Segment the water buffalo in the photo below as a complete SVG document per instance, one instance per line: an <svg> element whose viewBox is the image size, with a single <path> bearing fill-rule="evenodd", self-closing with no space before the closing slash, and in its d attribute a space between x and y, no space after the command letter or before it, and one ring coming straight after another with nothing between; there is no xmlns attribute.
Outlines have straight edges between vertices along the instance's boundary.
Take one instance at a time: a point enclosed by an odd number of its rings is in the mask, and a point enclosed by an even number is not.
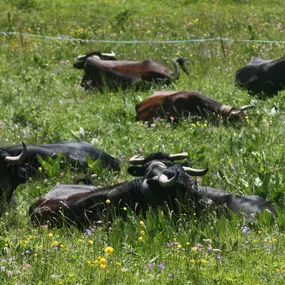
<svg viewBox="0 0 285 285"><path fill-rule="evenodd" d="M210 209L221 207L234 213L238 214L242 214L248 217L255 217L257 213L263 213L267 208L272 214L276 215L276 211L273 204L272 204L265 199L259 196L255 195L241 195L232 193L222 190L217 189L207 186L201 186L189 179L190 176L186 173L183 173L183 175L180 175L181 182L179 185L176 181L176 186L180 189L189 189L185 192L187 193L183 192L183 199L179 200L185 205L198 212L204 211L205 207L210 207ZM133 169L137 172L133 175L141 176L147 174L147 163L146 165L147 158L137 156L131 159L129 163L136 164L142 164L142 167L138 169ZM207 169L205 169L202 175L206 174ZM128 171L131 172L132 168L131 166ZM186 169L189 167L184 167L184 169L187 173ZM179 160L181 158L178 154Z"/></svg>
<svg viewBox="0 0 285 285"><path fill-rule="evenodd" d="M2 201L6 201L9 205L13 192L20 183L25 183L28 177L37 172L40 165L39 156L45 159L49 156L55 159L59 154L66 163L66 165L71 165L74 167L81 169L86 170L87 166L86 157L88 157L93 161L99 159L103 168L106 168L110 170L120 170L120 162L116 159L104 152L93 147L88 142L62 142L64 143L59 143L36 145L26 145L23 143L22 145L8 146L0 148L0 192Z"/></svg>
<svg viewBox="0 0 285 285"><path fill-rule="evenodd" d="M115 56L112 54L105 54L98 52L93 52L83 56L78 57L78 61L74 65L75 68L84 69L84 75L81 84L86 90L93 89L103 92L105 86L110 90L126 89L132 86L136 89L144 88L148 86L151 87L151 83L160 84L168 84L179 78L179 69L177 63L185 73L190 74L186 68L187 58L178 57L172 60L174 68L174 72L163 65L150 59L141 62L122 60L115 60Z"/></svg>
<svg viewBox="0 0 285 285"><path fill-rule="evenodd" d="M198 92L182 91L159 91L154 93L151 97L144 99L143 101L136 105L136 120L150 121L157 117L165 117L170 118L170 117L178 119L187 116L197 116L205 118L210 118L219 115L224 118L232 119L233 118L240 120L244 120L246 116L245 110L253 106L244 106L240 108L236 108L229 106L223 104Z"/></svg>
<svg viewBox="0 0 285 285"><path fill-rule="evenodd" d="M241 68L236 72L236 81L239 86L244 89L248 90L250 94L259 94L272 95L277 94L277 91L284 90L285 84L285 59L283 56L282 58L273 60L265 60L258 58L252 59L248 64Z"/></svg>
<svg viewBox="0 0 285 285"><path fill-rule="evenodd" d="M185 157L185 154L180 155L168 155L160 153L153 153L142 160L135 157L129 161L134 164L142 164L142 166L134 165L128 168L129 173L135 176L143 176L138 178L112 186L100 188L88 185L59 185L55 187L46 195L40 198L31 206L29 211L32 221L37 224L41 224L49 221L53 224L62 225L63 221L67 224L74 224L81 226L104 219L110 220L113 216L109 213L120 215L124 212L124 207L136 213L145 213L151 207L155 209L160 206L167 204L170 209L177 211L177 201L182 201L186 191L197 192L197 186L195 180L189 175L200 176L206 174L207 169L202 170L198 170L187 167L175 162L175 160Z"/></svg>

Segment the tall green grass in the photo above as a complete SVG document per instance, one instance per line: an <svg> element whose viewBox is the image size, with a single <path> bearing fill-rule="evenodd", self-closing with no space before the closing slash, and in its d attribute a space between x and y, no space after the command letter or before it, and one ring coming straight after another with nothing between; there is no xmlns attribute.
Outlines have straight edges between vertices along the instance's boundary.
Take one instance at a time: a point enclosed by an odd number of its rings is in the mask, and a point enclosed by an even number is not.
<svg viewBox="0 0 285 285"><path fill-rule="evenodd" d="M33 228L29 223L28 208L37 197L47 192L57 183L72 183L76 175L68 169L59 171L51 169L18 188L14 195L16 203L0 220L1 237L0 284L243 284L283 284L285 268L284 259L284 145L284 91L273 98L260 100L249 95L234 85L235 72L253 57L269 59L284 56L284 43L252 43L220 41L192 43L131 44L85 43L81 41L66 41L9 35L1 36L0 55L0 146L19 143L45 143L68 140L85 140L123 160L121 174L98 176L97 185L109 185L131 178L127 173L127 159L135 154L159 151L170 153L185 151L189 153L191 166L196 167L209 166L210 172L199 183L237 193L260 195L275 203L279 214L274 222L266 213L253 223L241 217L221 217L209 212L198 218L193 214L176 217L167 212L149 213L146 219L128 214L127 222L116 219L110 228L100 227L83 234L74 228L62 229ZM168 40L224 37L235 40L284 40L285 23L283 1L169 1L88 1L5 0L0 3L0 30L50 36L67 36L78 39L123 40ZM135 105L152 94L153 90L135 92L131 90L100 94L83 91L79 86L82 73L72 67L73 60L79 55L93 50L114 51L120 59L140 60L151 58L169 66L172 58L179 54L188 58L191 77L181 74L179 81L167 89L199 91L226 104L238 106L254 103L255 107L248 112L248 123L238 126L201 121L197 123L188 118L177 124L157 120L151 127L141 122L135 122ZM115 248L111 256L103 252L106 245Z"/></svg>

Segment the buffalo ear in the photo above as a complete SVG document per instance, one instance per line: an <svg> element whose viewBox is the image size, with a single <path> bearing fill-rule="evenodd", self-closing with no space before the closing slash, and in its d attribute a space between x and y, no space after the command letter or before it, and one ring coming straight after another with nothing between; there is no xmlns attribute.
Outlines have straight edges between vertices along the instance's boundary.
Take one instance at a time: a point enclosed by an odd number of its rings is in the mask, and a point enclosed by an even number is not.
<svg viewBox="0 0 285 285"><path fill-rule="evenodd" d="M135 166L130 166L128 169L128 173L132 175L133 176L144 176L144 171L143 167Z"/></svg>

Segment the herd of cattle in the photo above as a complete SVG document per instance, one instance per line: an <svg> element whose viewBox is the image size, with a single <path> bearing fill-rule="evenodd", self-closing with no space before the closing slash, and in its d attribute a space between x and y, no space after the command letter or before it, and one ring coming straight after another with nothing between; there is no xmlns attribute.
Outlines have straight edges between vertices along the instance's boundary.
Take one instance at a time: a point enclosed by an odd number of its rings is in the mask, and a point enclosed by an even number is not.
<svg viewBox="0 0 285 285"><path fill-rule="evenodd" d="M276 216L276 211L273 205L263 198L255 195L246 196L235 194L205 186L200 186L191 176L203 176L208 172L207 168L201 170L190 168L187 162L178 162L187 158L187 153L169 155L157 152L144 157L137 156L130 158L128 172L138 178L107 187L97 187L92 185L72 184L66 184L58 185L45 195L37 200L30 206L29 213L32 222L39 225L48 223L58 226L74 224L80 228L105 219L110 220L115 211L117 215L124 215L123 209L127 207L136 213L145 214L149 207L155 209L166 204L174 213L178 213L179 206L182 204L199 213L205 209L216 209L220 206L227 212L241 213L249 217L255 217L257 213L261 213L267 210ZM26 182L29 177L33 176L39 171L40 163L39 157L44 159L48 157L56 158L60 155L66 165L86 172L87 166L86 157L94 161L99 160L102 167L112 171L120 171L120 164L119 160L85 142L66 142L42 145L19 145L0 148L0 179L1 213L10 204L14 191L19 184ZM84 56L80 56L74 67L85 70L81 85L86 89L95 89L101 91L106 87L113 89L133 87L137 89L145 88L155 84L167 84L178 78L179 74L178 64L188 76L187 59L179 57L173 60L174 72L160 64L149 59L143 62L123 61L117 61L115 55L96 52ZM198 92L159 91L154 93L151 97L144 100L136 106L137 120L149 121L156 117L171 116L178 119L187 116L211 117L217 115L227 119L231 118L244 119L246 115L245 110L251 106L236 108L222 104ZM237 71L236 76L236 81L240 87L247 89L251 93L272 95L283 89L285 85L285 59L267 60L256 59Z"/></svg>

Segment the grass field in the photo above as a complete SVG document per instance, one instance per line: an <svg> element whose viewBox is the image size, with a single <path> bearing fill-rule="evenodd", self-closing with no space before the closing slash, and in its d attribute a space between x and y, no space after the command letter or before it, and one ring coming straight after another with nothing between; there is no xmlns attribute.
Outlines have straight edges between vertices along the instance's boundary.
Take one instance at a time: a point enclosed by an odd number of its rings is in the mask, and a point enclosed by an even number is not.
<svg viewBox="0 0 285 285"><path fill-rule="evenodd" d="M209 167L209 172L199 183L237 193L262 195L275 204L279 214L275 221L266 213L253 222L234 216L230 219L210 213L198 217L182 215L177 221L169 213L149 214L146 219L129 214L127 221L116 220L108 230L104 227L81 232L74 228L64 229L34 228L30 226L27 212L30 205L38 196L47 192L57 183L72 183L75 175L68 169L58 171L52 167L38 177L17 188L14 205L0 218L0 284L248 284L285 284L285 223L284 206L285 198L284 139L285 91L270 99L257 99L234 85L235 72L253 57L271 59L283 56L285 35L284 2L276 0L268 1L223 0L204 1L186 0L166 1L78 0L1 0L0 5L0 31L58 37L65 36L83 40L71 41L16 35L0 35L0 146L10 145L22 142L38 144L70 140L84 140L122 160L122 170L119 174L97 175L96 185L109 185L131 178L127 173L128 158L135 154L162 151L167 153L188 152L192 166L198 168ZM171 67L171 59L179 54L188 58L191 77L184 75L168 90L191 90L203 93L228 105L238 106L254 104L254 108L248 111L248 122L241 125L233 126L222 122L218 125L203 121L196 122L186 119L177 124L159 120L152 126L135 121L135 105L152 94L154 90L136 92L132 90L100 93L86 92L80 88L82 73L71 66L77 56L93 50L108 52L113 50L120 59L140 60L151 58ZM220 37L236 40L183 43L154 43L135 44L83 42L84 39L105 40L182 40ZM258 42L241 42L237 40L254 40ZM271 43L257 40L278 41Z"/></svg>

